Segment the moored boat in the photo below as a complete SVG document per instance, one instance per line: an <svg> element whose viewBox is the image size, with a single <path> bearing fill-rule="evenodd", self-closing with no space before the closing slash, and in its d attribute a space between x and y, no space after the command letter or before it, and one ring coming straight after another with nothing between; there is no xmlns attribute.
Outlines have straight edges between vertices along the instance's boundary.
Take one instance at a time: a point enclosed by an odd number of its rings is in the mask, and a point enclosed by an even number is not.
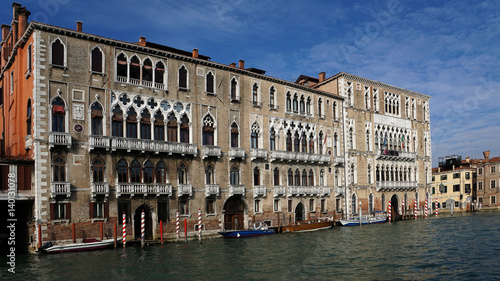
<svg viewBox="0 0 500 281"><path fill-rule="evenodd" d="M270 230L266 224L254 224L253 228L252 229L244 230L235 230L223 231L219 232L223 237L224 238L239 238L254 237L267 235L274 234L274 230Z"/></svg>
<svg viewBox="0 0 500 281"><path fill-rule="evenodd" d="M109 248L114 245L114 239L99 240L93 239L84 239L82 243L75 243L58 245L54 245L50 242L45 243L45 245L39 250L45 253L61 253L72 252L89 251ZM121 238L117 239L117 243L121 241Z"/></svg>
<svg viewBox="0 0 500 281"><path fill-rule="evenodd" d="M361 225L374 224L378 223L382 223L386 222L386 218L384 217L372 217L368 218L362 218L361 221ZM342 226L351 226L360 225L360 219L358 218L352 218L348 219L341 219L340 222Z"/></svg>
<svg viewBox="0 0 500 281"><path fill-rule="evenodd" d="M327 229L332 227L334 223L335 222L329 219L317 219L319 220L298 221L290 224L286 226L282 227L282 231L285 232L298 232L315 231L323 229Z"/></svg>

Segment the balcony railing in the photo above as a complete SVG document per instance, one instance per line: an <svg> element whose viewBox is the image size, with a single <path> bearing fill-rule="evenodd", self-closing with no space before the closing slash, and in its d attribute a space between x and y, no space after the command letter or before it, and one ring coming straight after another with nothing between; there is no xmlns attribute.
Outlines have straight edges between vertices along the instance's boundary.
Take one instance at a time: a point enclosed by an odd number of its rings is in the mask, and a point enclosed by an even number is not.
<svg viewBox="0 0 500 281"><path fill-rule="evenodd" d="M220 193L220 188L218 184L207 184L206 183L205 188L206 197L218 197Z"/></svg>
<svg viewBox="0 0 500 281"><path fill-rule="evenodd" d="M193 188L191 184L178 184L177 187L177 195L178 197L185 196L191 197L193 194Z"/></svg>
<svg viewBox="0 0 500 281"><path fill-rule="evenodd" d="M92 183L91 184L91 192L92 198L94 198L99 195L104 195L106 199L109 195L109 183L105 182L94 182Z"/></svg>
<svg viewBox="0 0 500 281"><path fill-rule="evenodd" d="M230 185L229 188L229 196L238 195L240 195L245 196L245 186L243 185Z"/></svg>
<svg viewBox="0 0 500 281"><path fill-rule="evenodd" d="M220 158L221 154L221 147L217 146L213 146L205 145L203 146L202 147L202 151L203 159L207 157L215 157Z"/></svg>
<svg viewBox="0 0 500 281"><path fill-rule="evenodd" d="M52 183L51 184L51 197L54 198L57 196L65 196L68 198L72 197L71 196L70 183L68 182L54 182Z"/></svg>
<svg viewBox="0 0 500 281"><path fill-rule="evenodd" d="M336 168L337 167L343 167L345 165L345 161L343 156L335 156L334 159Z"/></svg>
<svg viewBox="0 0 500 281"><path fill-rule="evenodd" d="M286 192L286 187L284 186L275 186L273 187L273 191L274 197L276 197L285 196Z"/></svg>
<svg viewBox="0 0 500 281"><path fill-rule="evenodd" d="M267 191L266 186L253 186L253 196L254 198L261 197L266 197Z"/></svg>
<svg viewBox="0 0 500 281"><path fill-rule="evenodd" d="M260 149L252 148L250 151L251 160L262 159L267 159L267 150L265 149Z"/></svg>
<svg viewBox="0 0 500 281"><path fill-rule="evenodd" d="M381 149L377 149L376 152L377 159L388 160L410 161L414 161L415 159L416 153L414 152L410 152L394 150Z"/></svg>
<svg viewBox="0 0 500 281"><path fill-rule="evenodd" d="M329 186L321 186L323 187L319 187L319 195L323 197L324 196L329 196L331 194L331 190Z"/></svg>
<svg viewBox="0 0 500 281"><path fill-rule="evenodd" d="M167 195L168 197L172 196L172 188L171 184L167 183L154 183L150 184L140 183L117 183L117 190L116 194L117 198L123 195L130 195L131 197L135 195L142 195L145 197L149 195L156 195L157 197L163 195Z"/></svg>
<svg viewBox="0 0 500 281"><path fill-rule="evenodd" d="M89 138L89 150L92 150L96 148L102 148L109 149L110 147L110 138L107 136L94 135L90 135Z"/></svg>
<svg viewBox="0 0 500 281"><path fill-rule="evenodd" d="M418 183L414 181L379 181L376 183L377 189L377 191L385 189L386 190L392 190L390 191L397 190L412 190L417 188L418 187Z"/></svg>
<svg viewBox="0 0 500 281"><path fill-rule="evenodd" d="M289 187L288 188L288 196L325 196L330 195L330 187L326 186L291 186Z"/></svg>
<svg viewBox="0 0 500 281"><path fill-rule="evenodd" d="M342 187L335 187L334 190L336 196L343 196L344 194L344 188Z"/></svg>
<svg viewBox="0 0 500 281"><path fill-rule="evenodd" d="M57 145L66 146L68 147L66 148L71 148L72 142L71 134L70 133L60 132L50 132L49 135L49 147L51 148Z"/></svg>
<svg viewBox="0 0 500 281"><path fill-rule="evenodd" d="M195 144L176 142L170 142L154 140L148 140L127 138L117 137L112 137L111 142L111 147L112 151L119 149L123 149L129 152L133 150L135 151L148 152L175 154L188 155L197 155L197 145Z"/></svg>
<svg viewBox="0 0 500 281"><path fill-rule="evenodd" d="M296 160L296 157L297 153L290 151L272 150L270 152L270 157L272 161L289 161Z"/></svg>
<svg viewBox="0 0 500 281"><path fill-rule="evenodd" d="M277 150L271 150L270 155L271 161L294 161L307 163L318 164L330 164L330 156L325 154L306 153L302 152L285 151Z"/></svg>
<svg viewBox="0 0 500 281"><path fill-rule="evenodd" d="M154 82L152 81L142 80L133 78L129 78L122 76L117 76L116 79L117 82L126 83L127 83L139 86L141 85L147 87L160 89L164 90L166 87L164 83Z"/></svg>
<svg viewBox="0 0 500 281"><path fill-rule="evenodd" d="M244 159L245 157L245 152L244 148L231 147L229 151L229 154L230 160L235 159Z"/></svg>
<svg viewBox="0 0 500 281"><path fill-rule="evenodd" d="M306 194L306 187L298 186L291 186L289 187L288 188L288 196L301 196Z"/></svg>

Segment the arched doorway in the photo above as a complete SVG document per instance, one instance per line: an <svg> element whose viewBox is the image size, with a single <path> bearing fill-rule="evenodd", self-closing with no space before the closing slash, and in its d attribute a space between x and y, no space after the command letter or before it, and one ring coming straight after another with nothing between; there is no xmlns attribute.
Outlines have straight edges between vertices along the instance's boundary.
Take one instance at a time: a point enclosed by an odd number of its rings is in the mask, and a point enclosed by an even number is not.
<svg viewBox="0 0 500 281"><path fill-rule="evenodd" d="M295 221L301 221L305 219L305 212L304 205L302 203L298 203L295 210Z"/></svg>
<svg viewBox="0 0 500 281"><path fill-rule="evenodd" d="M144 209L145 217L145 239L148 240L153 240L152 221L151 212L149 206L145 204L143 204L136 209L134 215L134 238L137 240L141 239L141 214Z"/></svg>
<svg viewBox="0 0 500 281"><path fill-rule="evenodd" d="M399 211L399 202L398 198L395 194L391 197L391 201L392 215L392 221L396 221L401 220L401 216L402 216Z"/></svg>
<svg viewBox="0 0 500 281"><path fill-rule="evenodd" d="M240 195L239 197L235 195L229 198L224 205L224 230L244 230L244 213L246 206Z"/></svg>

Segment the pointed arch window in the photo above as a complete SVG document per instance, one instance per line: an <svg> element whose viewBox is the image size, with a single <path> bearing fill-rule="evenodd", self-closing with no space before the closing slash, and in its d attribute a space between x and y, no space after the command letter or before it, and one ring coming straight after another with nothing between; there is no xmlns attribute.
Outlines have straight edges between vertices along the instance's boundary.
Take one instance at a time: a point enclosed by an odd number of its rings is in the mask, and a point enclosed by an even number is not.
<svg viewBox="0 0 500 281"><path fill-rule="evenodd" d="M93 48L91 52L91 70L92 72L101 73L103 72L103 55L101 50L100 50L97 46Z"/></svg>
<svg viewBox="0 0 500 281"><path fill-rule="evenodd" d="M322 170L324 169L320 170L320 176L319 180L320 182L320 186L324 186L325 185L324 176L324 170Z"/></svg>
<svg viewBox="0 0 500 281"><path fill-rule="evenodd" d="M135 110L131 107L128 111L127 113L126 128L127 129L126 133L128 138L137 138L137 114Z"/></svg>
<svg viewBox="0 0 500 281"><path fill-rule="evenodd" d="M324 118L322 109L323 111L322 106L322 100L321 97L318 101L318 115L320 118Z"/></svg>
<svg viewBox="0 0 500 281"><path fill-rule="evenodd" d="M300 113L303 114L305 113L305 100L304 96L301 96L300 101Z"/></svg>
<svg viewBox="0 0 500 281"><path fill-rule="evenodd" d="M173 142L177 142L177 127L178 129L177 123L177 119L173 113L171 113L168 117L168 125L167 123L168 132L167 130L168 141Z"/></svg>
<svg viewBox="0 0 500 281"><path fill-rule="evenodd" d="M32 110L31 99L32 98L28 99L27 108L26 129L26 131L28 136L32 134Z"/></svg>
<svg viewBox="0 0 500 281"><path fill-rule="evenodd" d="M280 185L280 181L279 170L278 168L275 168L273 172L273 182L274 186L278 186Z"/></svg>
<svg viewBox="0 0 500 281"><path fill-rule="evenodd" d="M166 183L166 167L164 162L162 161L161 161L157 163L155 171L155 177L156 183Z"/></svg>
<svg viewBox="0 0 500 281"><path fill-rule="evenodd" d="M181 66L178 71L178 87L182 89L187 89L188 87L188 76L187 78L188 73L186 68L185 66Z"/></svg>
<svg viewBox="0 0 500 281"><path fill-rule="evenodd" d="M206 115L203 121L202 138L202 144L205 145L209 145L213 146L214 144L214 122L213 118L209 115Z"/></svg>
<svg viewBox="0 0 500 281"><path fill-rule="evenodd" d="M288 176L288 186L293 186L293 174L292 169L289 169L287 174Z"/></svg>
<svg viewBox="0 0 500 281"><path fill-rule="evenodd" d="M309 182L309 186L314 186L314 174L312 168L309 172L309 178L308 176Z"/></svg>
<svg viewBox="0 0 500 281"><path fill-rule="evenodd" d="M146 139L150 140L151 138L151 119L150 114L147 110L143 110L142 114L141 115L141 122L140 127L141 139Z"/></svg>
<svg viewBox="0 0 500 281"><path fill-rule="evenodd" d="M259 87L256 82L255 84L254 82L252 89L252 102L254 105L258 105L259 104L259 100L258 93Z"/></svg>
<svg viewBox="0 0 500 281"><path fill-rule="evenodd" d="M271 151L276 150L276 134L274 128L271 128L270 133L270 148L269 148Z"/></svg>
<svg viewBox="0 0 500 281"><path fill-rule="evenodd" d="M130 178L132 183L141 183L141 165L137 160L133 160L130 166Z"/></svg>
<svg viewBox="0 0 500 281"><path fill-rule="evenodd" d="M286 97L286 109L289 113L292 110L291 105L292 101L291 103L291 93L289 92L287 92Z"/></svg>
<svg viewBox="0 0 500 281"><path fill-rule="evenodd" d="M154 139L162 141L165 140L165 135L164 118L162 113L160 112L162 111L157 111L154 117Z"/></svg>
<svg viewBox="0 0 500 281"><path fill-rule="evenodd" d="M308 115L311 114L311 98L309 97L307 98L306 107L306 112Z"/></svg>
<svg viewBox="0 0 500 281"><path fill-rule="evenodd" d="M238 98L238 82L236 78L232 78L234 79L231 79L230 94L230 99L233 100L237 100Z"/></svg>
<svg viewBox="0 0 500 281"><path fill-rule="evenodd" d="M259 127L258 123L254 122L251 129L251 148L257 149L258 148L259 148L258 144L258 140L260 132L260 125Z"/></svg>
<svg viewBox="0 0 500 281"><path fill-rule="evenodd" d="M302 172L302 186L307 186L307 171L304 169Z"/></svg>
<svg viewBox="0 0 500 281"><path fill-rule="evenodd" d="M301 140L300 138L301 144L301 150L303 153L307 153L307 139L306 134L304 131L301 136Z"/></svg>
<svg viewBox="0 0 500 281"><path fill-rule="evenodd" d="M154 72L154 78L156 85L157 88L158 86L159 85L163 85L164 81L165 69L165 65L163 64L164 63L160 61L156 63L156 66Z"/></svg>
<svg viewBox="0 0 500 281"><path fill-rule="evenodd" d="M295 174L295 186L300 186L301 184L300 172L299 169L296 169Z"/></svg>
<svg viewBox="0 0 500 281"><path fill-rule="evenodd" d="M276 107L275 104L275 95L276 91L273 85L270 89L269 94L269 104L270 108L274 108Z"/></svg>
<svg viewBox="0 0 500 281"><path fill-rule="evenodd" d="M119 106L117 105L113 108L112 127L112 136L119 137L123 137L123 112Z"/></svg>
<svg viewBox="0 0 500 281"><path fill-rule="evenodd" d="M186 114L181 118L180 133L180 142L184 143L188 143L190 142L189 131L190 130L189 125L189 120Z"/></svg>
<svg viewBox="0 0 500 281"><path fill-rule="evenodd" d="M231 125L231 147L235 148L239 147L239 133L238 126L234 121Z"/></svg>
<svg viewBox="0 0 500 281"><path fill-rule="evenodd" d="M311 133L309 137L309 153L315 153L314 148L314 137L312 133Z"/></svg>
<svg viewBox="0 0 500 281"><path fill-rule="evenodd" d="M239 169L238 165L234 164L233 164L230 169L230 184L233 185L239 185Z"/></svg>
<svg viewBox="0 0 500 281"><path fill-rule="evenodd" d="M256 186L260 185L260 169L257 167L255 167L253 171L253 185Z"/></svg>
<svg viewBox="0 0 500 281"><path fill-rule="evenodd" d="M116 71L117 69L117 77L123 77L119 80L125 80L121 82L126 82L127 77L128 75L127 64L127 60L126 56L122 53L118 55L117 60Z"/></svg>
<svg viewBox="0 0 500 281"><path fill-rule="evenodd" d="M62 156L58 156L54 158L53 163L53 181L56 182L64 182L66 181L66 177L65 168L66 170L65 164L66 164L65 160Z"/></svg>
<svg viewBox="0 0 500 281"><path fill-rule="evenodd" d="M61 97L57 97L53 100L52 105L52 131L55 132L65 132L65 104Z"/></svg>
<svg viewBox="0 0 500 281"><path fill-rule="evenodd" d="M188 168L187 164L183 161L179 163L178 168L178 183L181 184L187 184L188 182Z"/></svg>
<svg viewBox="0 0 500 281"><path fill-rule="evenodd" d="M298 98L297 94L295 94L293 100L293 110L294 112L298 112Z"/></svg>
<svg viewBox="0 0 500 281"><path fill-rule="evenodd" d="M140 78L141 67L140 66L140 61L138 57L134 55L131 59L130 61L129 68L129 72L130 82L134 84L139 84Z"/></svg>
<svg viewBox="0 0 500 281"><path fill-rule="evenodd" d="M208 163L205 167L205 184L210 185L208 184L213 184L215 183L215 179L214 166L212 163Z"/></svg>
<svg viewBox="0 0 500 281"><path fill-rule="evenodd" d="M143 174L144 183L153 183L154 181L154 175L153 173L154 167L150 160L148 160L144 163Z"/></svg>
<svg viewBox="0 0 500 281"><path fill-rule="evenodd" d="M65 57L64 55L65 51L65 47L64 45L58 37L52 44L52 60L51 62L53 66L59 66L64 67L65 65Z"/></svg>
<svg viewBox="0 0 500 281"><path fill-rule="evenodd" d="M286 151L292 151L292 136L290 131L288 131L286 137Z"/></svg>
<svg viewBox="0 0 500 281"><path fill-rule="evenodd" d="M205 81L206 93L210 94L214 94L215 93L214 86L215 82L215 78L212 72L210 71L209 71L206 76L206 77Z"/></svg>
<svg viewBox="0 0 500 281"><path fill-rule="evenodd" d="M125 159L121 159L117 164L117 170L118 178L118 182L124 183L128 182L128 164Z"/></svg>
<svg viewBox="0 0 500 281"><path fill-rule="evenodd" d="M152 61L148 58L146 58L143 63L142 70L142 83L147 86L152 86L153 76L153 66Z"/></svg>
<svg viewBox="0 0 500 281"><path fill-rule="evenodd" d="M92 163L92 172L93 182L96 183L100 182L104 182L104 162L98 157L94 159Z"/></svg>
<svg viewBox="0 0 500 281"><path fill-rule="evenodd" d="M300 152L300 140L299 133L297 132L295 132L294 137L294 152Z"/></svg>
<svg viewBox="0 0 500 281"><path fill-rule="evenodd" d="M91 106L91 134L94 135L103 135L103 112L102 107L98 102L94 102Z"/></svg>
<svg viewBox="0 0 500 281"><path fill-rule="evenodd" d="M318 153L321 153L319 154L323 153L323 133L321 130L319 134L318 145Z"/></svg>

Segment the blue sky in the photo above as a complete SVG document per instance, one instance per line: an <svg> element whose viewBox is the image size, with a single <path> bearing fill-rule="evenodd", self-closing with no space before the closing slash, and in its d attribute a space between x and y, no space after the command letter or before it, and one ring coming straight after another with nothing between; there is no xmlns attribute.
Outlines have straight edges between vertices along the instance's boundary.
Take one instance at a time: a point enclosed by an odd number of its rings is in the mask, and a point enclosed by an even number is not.
<svg viewBox="0 0 500 281"><path fill-rule="evenodd" d="M253 67L266 70L268 75L293 81L301 74L317 77L319 72L325 71L328 77L342 71L401 87L432 96L431 113L433 166L437 165L437 157L454 154L482 159L482 151L491 150L492 156L500 156L500 1L408 1L392 0L358 1L256 1L231 0L171 1L91 0L87 1L59 0L20 1L32 13L29 19L63 27L74 29L76 20L84 21L82 31L118 40L137 42L139 36L145 36L150 41L189 51L197 47L200 53L211 57L213 61L227 64L243 59L246 67ZM4 3L0 13L3 23L11 24L12 10Z"/></svg>

